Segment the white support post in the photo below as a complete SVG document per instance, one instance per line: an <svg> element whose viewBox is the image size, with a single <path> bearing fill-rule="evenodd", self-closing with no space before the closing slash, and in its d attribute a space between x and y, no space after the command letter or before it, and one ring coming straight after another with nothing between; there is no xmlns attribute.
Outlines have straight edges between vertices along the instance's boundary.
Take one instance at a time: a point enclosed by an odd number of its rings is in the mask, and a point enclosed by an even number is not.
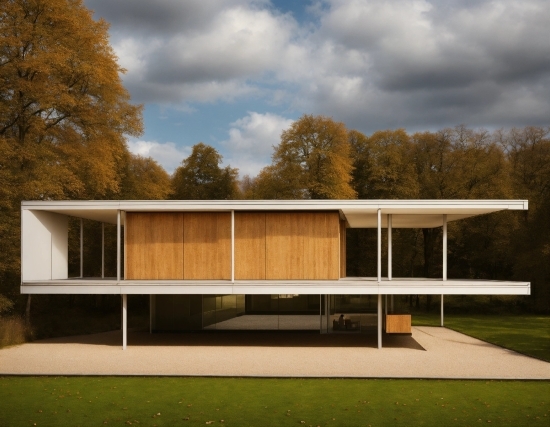
<svg viewBox="0 0 550 427"><path fill-rule="evenodd" d="M381 252L381 243L382 245L381 239L382 241L381 234L381 209L378 209L377 214L377 280L380 285L381 281L382 269Z"/></svg>
<svg viewBox="0 0 550 427"><path fill-rule="evenodd" d="M387 219L388 225L387 223L388 241L388 280L392 281L392 215L388 213Z"/></svg>
<svg viewBox="0 0 550 427"><path fill-rule="evenodd" d="M392 259L392 214L388 214L387 219L387 227L388 249L388 280L391 281L392 279L392 271L393 267L392 264L393 260ZM391 311L393 314L393 295L391 295ZM386 316L387 314L387 296L386 294Z"/></svg>
<svg viewBox="0 0 550 427"><path fill-rule="evenodd" d="M120 266L121 260L121 211L117 209L117 257L116 261L117 265L117 281L121 281L121 264Z"/></svg>
<svg viewBox="0 0 550 427"><path fill-rule="evenodd" d="M377 314L378 314L377 334L378 340L378 349L382 349L382 295L378 294Z"/></svg>
<svg viewBox="0 0 550 427"><path fill-rule="evenodd" d="M104 270L105 265L104 248L105 250L104 233L104 225L105 225L102 221L101 225L102 235L102 246L101 265L101 277L102 279L105 277L104 274L105 268Z"/></svg>
<svg viewBox="0 0 550 427"><path fill-rule="evenodd" d="M154 326L155 308L155 302L156 302L154 293L149 295L150 309L150 334L152 334L153 326Z"/></svg>
<svg viewBox="0 0 550 427"><path fill-rule="evenodd" d="M122 294L122 322L123 342L122 349L126 351L127 343L127 294Z"/></svg>
<svg viewBox="0 0 550 427"><path fill-rule="evenodd" d="M447 281L447 216L445 213L443 216L443 246L442 250L443 256L443 271L442 273L443 277L443 281ZM444 325L444 296L445 295L441 294L441 303L440 314L441 318L440 325L442 328Z"/></svg>
<svg viewBox="0 0 550 427"><path fill-rule="evenodd" d="M235 277L235 213L233 209L231 212L231 279L232 283L234 283Z"/></svg>
<svg viewBox="0 0 550 427"><path fill-rule="evenodd" d="M83 240L84 236L83 231L83 220L81 217L80 222L80 278L83 278L83 262L84 264L83 255L84 257L83 250Z"/></svg>

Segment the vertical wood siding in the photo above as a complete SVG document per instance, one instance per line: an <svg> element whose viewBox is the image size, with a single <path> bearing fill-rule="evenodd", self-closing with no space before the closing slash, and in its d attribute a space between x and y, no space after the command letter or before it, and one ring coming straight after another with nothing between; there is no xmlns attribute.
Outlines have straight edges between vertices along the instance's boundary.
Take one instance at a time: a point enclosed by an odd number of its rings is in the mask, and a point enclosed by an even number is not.
<svg viewBox="0 0 550 427"><path fill-rule="evenodd" d="M183 279L183 213L139 213L127 212L126 217L125 231L126 251L126 265L125 278L130 279Z"/></svg>
<svg viewBox="0 0 550 427"><path fill-rule="evenodd" d="M196 212L198 213L185 213L183 234L184 248L183 268L184 272L184 279L188 280L199 279L208 280L231 279L231 214L226 212L214 213Z"/></svg>
<svg viewBox="0 0 550 427"><path fill-rule="evenodd" d="M240 280L335 280L345 274L345 225L341 223L337 212L278 212L274 213L252 212L235 212L235 279ZM194 212L182 213L136 213L128 212L126 218L125 232L126 238L126 279L227 280L231 278L231 213Z"/></svg>
<svg viewBox="0 0 550 427"><path fill-rule="evenodd" d="M249 213L235 212L235 279L240 280L248 280L252 279L265 280L266 276L266 214L261 212L253 213Z"/></svg>

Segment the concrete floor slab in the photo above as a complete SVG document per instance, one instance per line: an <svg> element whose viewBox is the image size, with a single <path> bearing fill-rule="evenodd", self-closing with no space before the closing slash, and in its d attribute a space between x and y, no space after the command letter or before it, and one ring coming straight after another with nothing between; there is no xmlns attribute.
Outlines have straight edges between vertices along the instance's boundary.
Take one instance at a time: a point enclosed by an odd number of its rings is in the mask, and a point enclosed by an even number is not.
<svg viewBox="0 0 550 427"><path fill-rule="evenodd" d="M445 328L433 327L413 327L412 336L400 336L384 335L383 341L384 349L376 349L376 334L334 334L324 335L308 332L257 332L243 331L160 334L151 334L141 331L129 331L127 351L121 351L121 331L83 336L42 340L0 350L0 375L132 375L189 376L297 377L417 378L525 379L550 379L550 364L467 336Z"/></svg>

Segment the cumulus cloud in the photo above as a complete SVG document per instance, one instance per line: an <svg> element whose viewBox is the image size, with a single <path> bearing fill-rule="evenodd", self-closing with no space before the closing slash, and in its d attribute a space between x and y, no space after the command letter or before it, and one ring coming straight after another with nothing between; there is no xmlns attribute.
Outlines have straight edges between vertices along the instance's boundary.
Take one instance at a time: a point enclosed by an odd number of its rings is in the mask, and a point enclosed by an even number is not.
<svg viewBox="0 0 550 427"><path fill-rule="evenodd" d="M191 154L191 147L179 147L173 142L160 143L155 141L129 140L128 145L130 152L146 157L153 157L170 175L181 164L182 160Z"/></svg>
<svg viewBox="0 0 550 427"><path fill-rule="evenodd" d="M464 123L473 126L493 127L548 123L550 115L550 47L547 33L550 22L550 9L546 0L447 0L318 0L309 7L309 20L299 22L293 15L277 10L277 0L222 0L218 2L167 0L152 1L146 0L86 0L86 5L111 23L112 41L122 66L129 69L123 80L136 101L178 106L254 99L285 106L289 111L328 115L366 133L386 127L405 127L409 129L428 129ZM248 132L247 123L234 122L231 131ZM242 120L255 120L251 114Z"/></svg>
<svg viewBox="0 0 550 427"><path fill-rule="evenodd" d="M224 162L238 168L241 177L245 175L255 176L265 166L271 162L270 158L273 152L273 147L279 144L282 131L286 129L292 124L293 120L285 118L281 116L269 113L262 114L255 112L249 112L248 115L232 123L229 132L229 138L222 143L228 155Z"/></svg>

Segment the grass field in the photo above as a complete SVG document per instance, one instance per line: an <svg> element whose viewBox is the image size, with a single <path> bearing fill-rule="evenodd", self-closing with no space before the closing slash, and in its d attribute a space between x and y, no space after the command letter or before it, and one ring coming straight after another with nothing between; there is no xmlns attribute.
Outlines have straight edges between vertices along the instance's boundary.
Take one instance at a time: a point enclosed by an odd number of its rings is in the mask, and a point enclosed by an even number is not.
<svg viewBox="0 0 550 427"><path fill-rule="evenodd" d="M550 382L508 381L389 380L201 378L77 377L0 377L0 426L126 426L195 426L214 425L237 426L389 426L446 426L487 425L510 426L533 425L548 426L550 421Z"/></svg>
<svg viewBox="0 0 550 427"><path fill-rule="evenodd" d="M531 356L550 362L550 316L520 315L453 315L445 315L445 326L454 330L491 343ZM440 326L440 316L414 313L412 317L413 325Z"/></svg>

